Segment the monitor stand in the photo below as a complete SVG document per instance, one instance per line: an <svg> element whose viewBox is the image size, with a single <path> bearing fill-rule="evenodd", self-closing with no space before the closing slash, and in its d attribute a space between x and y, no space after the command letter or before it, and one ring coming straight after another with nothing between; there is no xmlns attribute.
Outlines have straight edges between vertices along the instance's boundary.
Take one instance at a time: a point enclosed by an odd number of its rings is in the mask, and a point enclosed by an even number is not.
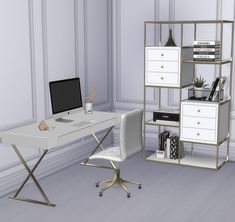
<svg viewBox="0 0 235 222"><path fill-rule="evenodd" d="M61 118L57 118L56 120L55 118L55 121L65 123L69 123L74 121L75 120Z"/></svg>

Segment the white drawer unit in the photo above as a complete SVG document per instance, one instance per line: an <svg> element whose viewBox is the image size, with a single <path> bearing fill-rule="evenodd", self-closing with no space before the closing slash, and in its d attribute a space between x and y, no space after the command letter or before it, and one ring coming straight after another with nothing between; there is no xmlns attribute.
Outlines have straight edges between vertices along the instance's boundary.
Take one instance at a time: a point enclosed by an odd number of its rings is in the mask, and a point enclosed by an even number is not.
<svg viewBox="0 0 235 222"><path fill-rule="evenodd" d="M186 116L190 116L203 117L215 118L217 113L217 106L213 105L206 105L208 106L197 104L188 104L182 103L182 115Z"/></svg>
<svg viewBox="0 0 235 222"><path fill-rule="evenodd" d="M167 61L148 61L148 66L147 68L148 72L173 72L178 73L178 69L179 65L178 62L174 62L170 61L166 62Z"/></svg>
<svg viewBox="0 0 235 222"><path fill-rule="evenodd" d="M161 85L162 86L166 85L170 85L174 86L175 84L179 82L178 76L179 77L177 73L163 73L165 72L160 73L154 72L150 72L152 73L149 73L146 80L147 84L152 85L157 83Z"/></svg>
<svg viewBox="0 0 235 222"><path fill-rule="evenodd" d="M181 120L180 133L180 137L181 141L202 143L209 144L218 144L225 139L228 135L228 122L225 117L228 112L228 102L220 106L220 118L218 118L218 111L219 107L217 103L190 101L187 100L181 103L181 114L180 118Z"/></svg>
<svg viewBox="0 0 235 222"><path fill-rule="evenodd" d="M205 129L216 130L216 119L214 118L208 118L202 117L204 118L198 117L193 117L187 116L183 116L182 121L181 123L183 127L196 128Z"/></svg>
<svg viewBox="0 0 235 222"><path fill-rule="evenodd" d="M216 132L215 130L211 130L195 128L182 127L182 133L184 140L199 142L210 143L215 143L216 139Z"/></svg>
<svg viewBox="0 0 235 222"><path fill-rule="evenodd" d="M149 61L153 60L153 61L157 60L164 61L179 61L180 55L180 47L148 47L146 48L146 52L147 60Z"/></svg>
<svg viewBox="0 0 235 222"><path fill-rule="evenodd" d="M145 83L146 85L178 87L180 84L180 64L181 48L179 47L146 47L145 56Z"/></svg>

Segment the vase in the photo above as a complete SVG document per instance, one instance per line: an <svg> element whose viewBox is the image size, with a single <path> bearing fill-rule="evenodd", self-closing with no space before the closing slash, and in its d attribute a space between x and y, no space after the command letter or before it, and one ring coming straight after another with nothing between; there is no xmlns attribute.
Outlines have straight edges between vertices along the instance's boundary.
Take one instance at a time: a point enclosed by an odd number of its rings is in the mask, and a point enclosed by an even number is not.
<svg viewBox="0 0 235 222"><path fill-rule="evenodd" d="M170 29L169 32L169 36L167 41L165 45L166 46L172 46L170 47L176 46L176 45L173 39L172 34L172 29Z"/></svg>
<svg viewBox="0 0 235 222"><path fill-rule="evenodd" d="M194 87L194 94L195 98L202 98L204 94L204 88Z"/></svg>

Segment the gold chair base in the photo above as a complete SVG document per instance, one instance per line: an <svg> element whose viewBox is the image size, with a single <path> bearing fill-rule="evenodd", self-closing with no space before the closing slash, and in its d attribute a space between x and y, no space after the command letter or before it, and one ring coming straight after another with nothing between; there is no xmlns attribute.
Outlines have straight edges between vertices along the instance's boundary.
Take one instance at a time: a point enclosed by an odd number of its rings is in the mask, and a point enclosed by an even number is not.
<svg viewBox="0 0 235 222"><path fill-rule="evenodd" d="M104 191L105 191L114 185L117 184L127 193L127 197L130 198L130 193L128 189L125 184L126 183L137 185L140 190L141 188L141 183L129 181L125 180L120 177L120 169L114 169L115 173L113 178L112 180L108 180L100 181L96 182L96 187L99 187L100 184L103 183L107 184L107 186L100 190L99 195L100 196L102 196Z"/></svg>

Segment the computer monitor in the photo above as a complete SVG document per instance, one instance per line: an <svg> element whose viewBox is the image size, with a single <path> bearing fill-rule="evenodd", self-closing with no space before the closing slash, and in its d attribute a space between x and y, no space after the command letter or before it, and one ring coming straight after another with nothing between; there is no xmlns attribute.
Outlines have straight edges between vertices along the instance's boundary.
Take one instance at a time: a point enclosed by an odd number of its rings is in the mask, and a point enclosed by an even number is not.
<svg viewBox="0 0 235 222"><path fill-rule="evenodd" d="M72 113L83 110L82 109L82 99L80 83L80 79L78 78L70 78L72 79L67 79L56 81L49 82L50 93L52 110L53 116L54 117L56 121L65 122L71 122L72 120L65 118L67 119L62 118Z"/></svg>

